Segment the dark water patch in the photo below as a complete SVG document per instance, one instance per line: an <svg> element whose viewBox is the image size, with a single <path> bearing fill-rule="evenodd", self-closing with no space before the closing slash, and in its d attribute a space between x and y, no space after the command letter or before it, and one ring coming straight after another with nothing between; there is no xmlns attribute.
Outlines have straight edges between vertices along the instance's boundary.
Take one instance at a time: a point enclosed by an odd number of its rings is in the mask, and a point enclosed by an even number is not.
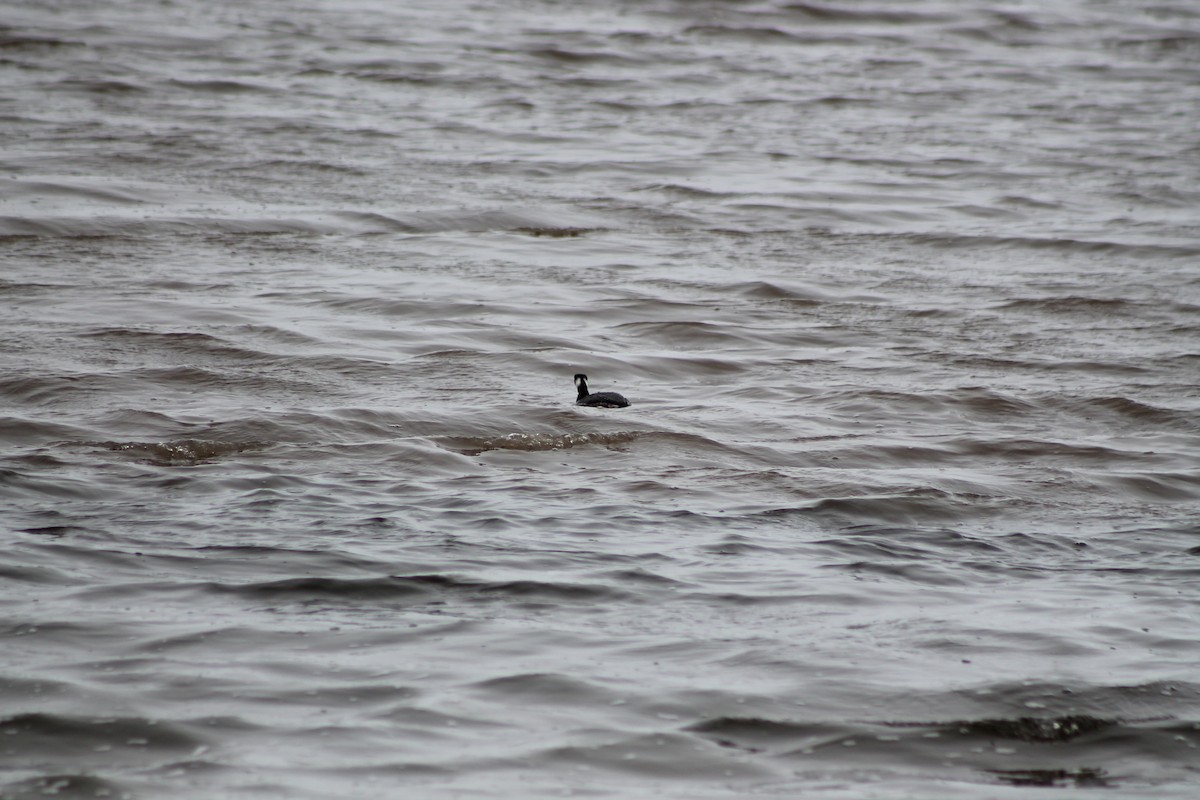
<svg viewBox="0 0 1200 800"><path fill-rule="evenodd" d="M73 284L31 282L27 281L11 281L0 278L0 295L7 295L13 297L19 297L23 295L37 296L54 294L70 288Z"/></svg>
<svg viewBox="0 0 1200 800"><path fill-rule="evenodd" d="M168 85L193 91L219 94L268 93L278 92L276 88L250 82L224 79L190 80L175 78L168 81Z"/></svg>
<svg viewBox="0 0 1200 800"><path fill-rule="evenodd" d="M55 82L47 87L51 91L70 91L106 95L117 95L150 92L149 87L128 81L92 79L68 79Z"/></svg>
<svg viewBox="0 0 1200 800"><path fill-rule="evenodd" d="M1039 238L928 234L901 234L900 238L922 245L940 249L983 248L1001 250L1023 250L1060 252L1066 255L1108 255L1132 258L1167 259L1195 258L1200 255L1200 246L1130 243L1096 240L1091 241L1062 238Z"/></svg>
<svg viewBox="0 0 1200 800"><path fill-rule="evenodd" d="M342 578L320 577L304 577L245 584L209 584L203 588L215 592L233 594L255 600L266 600L282 602L308 603L333 600L351 603L396 602L430 598L435 592L419 577Z"/></svg>
<svg viewBox="0 0 1200 800"><path fill-rule="evenodd" d="M516 228L515 232L524 234L535 237L560 238L576 238L591 233L596 233L600 229L595 229L568 227L559 227L555 228L541 227L529 227L527 228Z"/></svg>
<svg viewBox="0 0 1200 800"><path fill-rule="evenodd" d="M156 761L165 756L189 753L207 744L207 739L194 732L189 725L138 717L122 717L104 718L42 713L26 713L0 718L0 734L4 735L5 752L10 766L20 764L28 768L46 768L61 764L77 768L84 765L109 768L122 764L137 764Z"/></svg>
<svg viewBox="0 0 1200 800"><path fill-rule="evenodd" d="M1013 739L1025 742L1065 742L1109 729L1120 723L1114 720L1106 720L1084 715L1051 718L1023 717L1015 719L989 719L948 723L943 726L948 730L953 730L958 736L1008 739Z"/></svg>
<svg viewBox="0 0 1200 800"><path fill-rule="evenodd" d="M643 62L626 54L607 51L586 51L556 47L544 47L526 51L525 55L567 65L584 64L608 64L620 66L633 66Z"/></svg>
<svg viewBox="0 0 1200 800"><path fill-rule="evenodd" d="M59 621L51 619L43 619L37 622L27 622L9 623L6 628L0 629L0 634L11 642L22 641L28 646L36 645L42 647L66 650L77 648L88 649L106 642L111 642L113 638L130 634L133 629L117 624L104 627L72 622Z"/></svg>
<svg viewBox="0 0 1200 800"><path fill-rule="evenodd" d="M46 775L14 781L0 785L0 796L7 800L42 800L50 796L69 799L120 798L134 797L137 793L126 784L93 775L66 772Z"/></svg>
<svg viewBox="0 0 1200 800"><path fill-rule="evenodd" d="M1102 298L1082 296L1063 296L1061 297L1023 298L1006 301L997 307L1004 309L1019 310L1033 310L1052 313L1075 313L1091 317L1098 314L1104 316L1126 313L1135 315L1140 309L1141 303L1120 298Z"/></svg>
<svg viewBox="0 0 1200 800"><path fill-rule="evenodd" d="M579 447L595 446L623 448L648 434L641 431L619 431L615 432L545 433L512 433L500 436L472 437L455 437L438 440L439 445L473 457L494 450L534 452L564 450Z"/></svg>
<svg viewBox="0 0 1200 800"><path fill-rule="evenodd" d="M30 33L6 26L0 26L0 50L6 50L10 51L27 49L34 50L55 50L59 48L87 47L86 42L72 39L66 39Z"/></svg>
<svg viewBox="0 0 1200 800"><path fill-rule="evenodd" d="M712 38L734 38L745 41L766 44L774 42L793 42L807 40L829 43L831 38L798 34L768 25L690 25L683 31L685 35Z"/></svg>
<svg viewBox="0 0 1200 800"><path fill-rule="evenodd" d="M877 105L877 101L871 98L841 95L831 95L812 99L808 101L810 104L834 108L868 107ZM849 200L852 198L845 198Z"/></svg>
<svg viewBox="0 0 1200 800"><path fill-rule="evenodd" d="M973 704L981 704L1005 717L1029 717L1031 709L1038 709L1038 716L1050 718L1086 716L1100 718L1168 722L1189 716L1200 717L1200 684L1186 680L1160 681L1132 684L1069 684L1032 680L1016 683L999 683L958 692L961 699Z"/></svg>
<svg viewBox="0 0 1200 800"><path fill-rule="evenodd" d="M848 24L852 25L877 23L887 25L926 24L945 22L956 18L950 15L916 11L898 11L881 7L871 8L850 8L804 3L790 3L780 7L782 12L796 15L810 21Z"/></svg>
<svg viewBox="0 0 1200 800"><path fill-rule="evenodd" d="M980 387L962 387L953 393L940 398L951 405L960 407L974 414L1009 417L1027 414L1036 407L1029 401L993 390Z"/></svg>
<svg viewBox="0 0 1200 800"><path fill-rule="evenodd" d="M626 598L626 591L603 585L571 583L521 579L488 581L456 578L444 574L367 578L306 577L245 584L228 584L224 583L160 585L173 591L188 591L196 589L223 594L231 594L258 601L305 604L334 602L344 604L380 603L401 604L441 603L450 600L473 602L500 601L515 603L561 602L572 603L616 602Z"/></svg>
<svg viewBox="0 0 1200 800"><path fill-rule="evenodd" d="M16 529L18 533L26 533L37 536L45 536L54 537L82 533L88 530L82 526L66 524L56 524Z"/></svg>
<svg viewBox="0 0 1200 800"><path fill-rule="evenodd" d="M126 454L142 462L158 466L190 466L209 463L234 455L265 450L273 446L272 442L242 442L236 443L209 441L194 439L182 439L163 442L107 442L87 443L93 446Z"/></svg>
<svg viewBox="0 0 1200 800"><path fill-rule="evenodd" d="M719 717L690 725L685 729L723 747L761 759L797 764L811 762L828 768L836 764L853 769L866 761L881 769L944 768L950 763L979 774L1003 778L1025 774L1104 776L1105 786L1144 782L1143 776L1126 771L1133 764L1179 767L1187 763L1189 748L1186 737L1175 741L1147 762L1140 759L1170 737L1174 731L1191 727L1168 722L1130 721L1080 715L1061 717L980 718L948 722L923 722L808 719L793 720L750 717Z"/></svg>
<svg viewBox="0 0 1200 800"><path fill-rule="evenodd" d="M1073 769L992 769L986 770L1002 781L1016 787L1075 788L1112 788L1119 784L1103 768L1091 767Z"/></svg>
<svg viewBox="0 0 1200 800"><path fill-rule="evenodd" d="M1156 367L1151 363L1124 363L1113 361L1079 360L1055 360L1057 361L1025 362L1022 366L1039 370L1063 372L1071 371L1091 375L1109 373L1118 375L1135 376L1154 373Z"/></svg>
<svg viewBox="0 0 1200 800"><path fill-rule="evenodd" d="M630 595L626 591L603 585L587 584L555 583L536 580L485 581L475 585L467 584L465 588L471 592L486 596L499 596L518 599L597 603L624 601L629 599Z"/></svg>

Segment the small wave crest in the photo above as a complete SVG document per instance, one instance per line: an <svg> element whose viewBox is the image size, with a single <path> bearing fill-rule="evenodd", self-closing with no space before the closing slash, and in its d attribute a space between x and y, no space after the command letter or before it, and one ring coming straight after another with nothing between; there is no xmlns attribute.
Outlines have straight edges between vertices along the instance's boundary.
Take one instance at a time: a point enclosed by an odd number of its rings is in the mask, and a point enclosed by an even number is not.
<svg viewBox="0 0 1200 800"><path fill-rule="evenodd" d="M518 432L495 436L450 438L442 440L442 445L466 455L477 455L492 450L541 451L570 449L576 447L596 445L608 447L614 447L628 444L647 434L642 431L621 431L615 432L526 433Z"/></svg>
<svg viewBox="0 0 1200 800"><path fill-rule="evenodd" d="M97 447L127 454L136 459L159 466L193 465L210 462L229 456L251 451L264 450L274 443L261 441L241 442L223 442L195 439L180 439L171 441L155 442L98 442L88 443Z"/></svg>

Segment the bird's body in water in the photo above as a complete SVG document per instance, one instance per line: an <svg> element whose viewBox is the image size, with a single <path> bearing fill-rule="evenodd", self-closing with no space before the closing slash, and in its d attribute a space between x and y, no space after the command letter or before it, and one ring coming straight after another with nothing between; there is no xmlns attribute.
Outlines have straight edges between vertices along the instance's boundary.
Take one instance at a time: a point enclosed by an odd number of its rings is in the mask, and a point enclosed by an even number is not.
<svg viewBox="0 0 1200 800"><path fill-rule="evenodd" d="M618 408L630 406L629 401L623 396L615 392L606 391L590 393L587 386L587 376L583 374L576 374L573 379L577 389L577 396L576 405L583 406L609 408Z"/></svg>

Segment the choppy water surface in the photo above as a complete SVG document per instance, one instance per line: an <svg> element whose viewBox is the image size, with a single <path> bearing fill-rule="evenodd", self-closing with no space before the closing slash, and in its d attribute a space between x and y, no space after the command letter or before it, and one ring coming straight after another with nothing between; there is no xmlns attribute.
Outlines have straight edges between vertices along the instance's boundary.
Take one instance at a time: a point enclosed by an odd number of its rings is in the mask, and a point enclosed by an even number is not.
<svg viewBox="0 0 1200 800"><path fill-rule="evenodd" d="M144 2L8 4L0 30L0 479L4 556L0 564L0 793L2 797L419 797L1192 798L1200 788L1200 216L1200 17L1188 2L613 2ZM573 373L632 399L622 411L574 407Z"/></svg>

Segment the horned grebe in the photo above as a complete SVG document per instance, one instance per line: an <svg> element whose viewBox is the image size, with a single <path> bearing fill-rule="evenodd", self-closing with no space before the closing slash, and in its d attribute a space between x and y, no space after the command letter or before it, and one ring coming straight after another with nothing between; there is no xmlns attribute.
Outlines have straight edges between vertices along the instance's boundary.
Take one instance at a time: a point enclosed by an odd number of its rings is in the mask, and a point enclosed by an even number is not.
<svg viewBox="0 0 1200 800"><path fill-rule="evenodd" d="M630 406L629 401L623 396L615 392L604 391L590 394L587 385L587 376L583 374L576 374L573 380L577 388L577 398L576 405L583 406L609 408L618 408Z"/></svg>

